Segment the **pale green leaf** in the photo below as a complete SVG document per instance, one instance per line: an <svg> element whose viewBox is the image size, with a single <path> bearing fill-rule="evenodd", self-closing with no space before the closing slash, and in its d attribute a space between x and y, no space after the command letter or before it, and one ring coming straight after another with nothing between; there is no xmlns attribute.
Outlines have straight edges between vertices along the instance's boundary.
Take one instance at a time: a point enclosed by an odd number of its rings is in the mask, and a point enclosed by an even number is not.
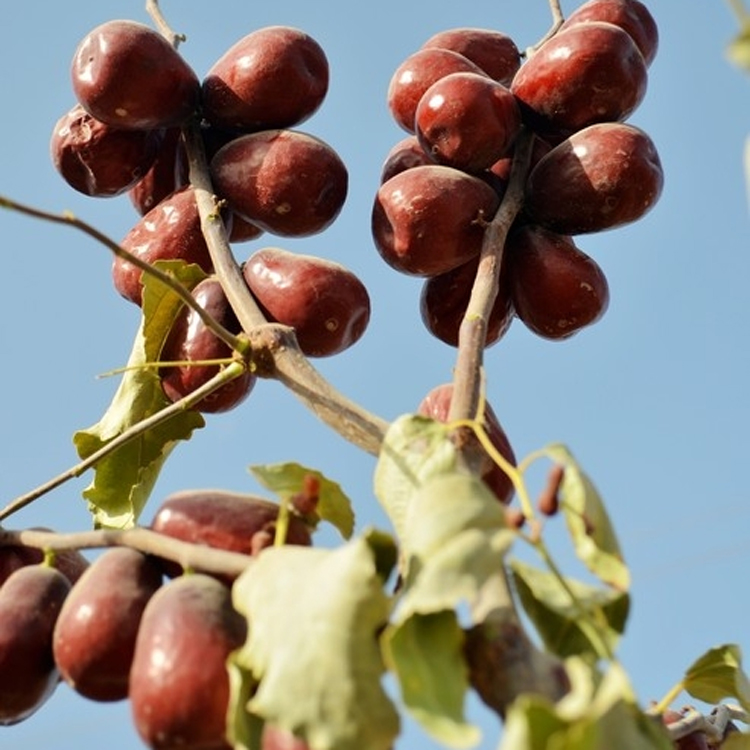
<svg viewBox="0 0 750 750"><path fill-rule="evenodd" d="M565 471L559 494L568 529L577 555L593 574L606 583L622 591L628 590L630 586L630 574L620 549L619 543L603 502L596 488L565 446L557 444L546 447L545 452L550 458L563 466Z"/></svg>
<svg viewBox="0 0 750 750"><path fill-rule="evenodd" d="M740 33L727 45L726 52L727 57L732 63L746 72L750 72L750 24L745 24Z"/></svg>
<svg viewBox="0 0 750 750"><path fill-rule="evenodd" d="M727 644L712 648L692 664L687 670L683 679L683 685L686 691L695 698L710 704L717 704L726 698L732 698L738 701L746 711L750 711L750 681L742 666L742 653L740 647L734 644Z"/></svg>
<svg viewBox="0 0 750 750"><path fill-rule="evenodd" d="M445 424L417 415L404 415L395 420L389 427L384 438L374 476L374 492L390 519L398 536L402 538L404 519L412 496L429 477L455 469L457 457L456 449L448 437L449 428Z"/></svg>
<svg viewBox="0 0 750 750"><path fill-rule="evenodd" d="M733 732L724 739L721 745L721 750L750 750L750 734L738 732Z"/></svg>
<svg viewBox="0 0 750 750"><path fill-rule="evenodd" d="M624 630L629 610L630 600L628 594L611 589L598 588L567 578L565 586L555 574L531 566L518 560L511 560L510 564L516 589L525 611L534 624L546 647L558 656L586 655L596 658L605 657L614 651Z"/></svg>
<svg viewBox="0 0 750 750"><path fill-rule="evenodd" d="M399 731L399 716L380 683L385 669L378 639L390 613L390 601L383 589L383 561L376 558L385 554L393 560L394 554L385 550L381 534L373 547L366 536L357 538L334 550L290 546L268 548L261 553L254 564L233 584L233 604L249 621L248 641L233 656L235 663L257 682L257 688L245 707L235 706L233 710L250 712L245 721L263 720L299 735L315 750L389 750ZM229 718L234 727L244 718L241 713Z"/></svg>
<svg viewBox="0 0 750 750"><path fill-rule="evenodd" d="M289 500L298 493L302 492L306 478L310 476L315 477L320 485L318 502L314 518L308 519L314 524L320 519L332 524L346 540L350 538L354 530L355 519L351 501L338 484L327 478L320 472L293 462L268 465L255 465L250 467L250 471L259 482L282 499Z"/></svg>
<svg viewBox="0 0 750 750"><path fill-rule="evenodd" d="M429 615L414 615L398 626L389 628L383 637L386 658L397 677L405 706L430 735L448 747L467 748L477 744L481 736L479 730L466 722L463 715L465 695L469 685L466 663L463 657L463 632L453 612L445 611Z"/></svg>

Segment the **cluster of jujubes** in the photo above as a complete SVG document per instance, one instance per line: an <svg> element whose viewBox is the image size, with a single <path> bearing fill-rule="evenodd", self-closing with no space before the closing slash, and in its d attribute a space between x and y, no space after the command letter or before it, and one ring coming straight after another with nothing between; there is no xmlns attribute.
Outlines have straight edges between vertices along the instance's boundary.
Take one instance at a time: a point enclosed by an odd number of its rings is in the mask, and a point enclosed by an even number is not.
<svg viewBox="0 0 750 750"><path fill-rule="evenodd" d="M446 344L457 345L459 327L468 305L488 222L492 221L507 188L512 162L520 136L532 139L521 207L505 242L497 297L487 325L487 346L499 341L516 317L545 339L564 339L600 319L610 302L607 278L597 262L577 247L573 237L618 227L639 219L656 203L662 190L663 173L656 147L646 133L626 121L645 96L648 67L657 52L658 32L653 16L639 0L590 0L571 14L554 35L523 57L512 38L491 29L457 28L436 34L395 70L386 95L395 123L410 133L386 155L372 213L372 231L375 245L385 261L400 272L425 278L420 303L422 318L429 331Z"/></svg>
<svg viewBox="0 0 750 750"><path fill-rule="evenodd" d="M284 237L304 237L323 231L336 219L347 197L348 169L333 148L318 138L295 129L320 108L329 87L329 66L324 52L317 42L301 30L281 25L258 29L239 40L210 69L201 81L185 60L160 34L143 24L118 20L99 25L79 43L72 62L72 85L77 102L56 124L51 140L51 159L64 179L77 190L91 196L110 197L127 193L141 217L123 239L120 245L146 264L175 259L199 266L210 277L193 289L197 303L233 334L241 328L214 273L212 257L203 234L183 134L185 127L198 127L229 241L237 244L269 233ZM329 356L348 348L360 338L369 322L370 302L366 288L351 271L327 260L268 247L252 255L244 265L246 282L268 320L295 328L302 352L311 357ZM227 360L232 349L209 330L194 310L182 309L160 357L165 363ZM219 371L219 364L189 364L162 368L164 391L174 401L193 392ZM237 405L250 393L256 378L248 373L201 400L195 407L204 412L224 411ZM120 295L141 306L143 270L119 255L113 262L113 282Z"/></svg>
<svg viewBox="0 0 750 750"><path fill-rule="evenodd" d="M86 699L103 702L129 700L135 726L146 744L153 748L230 748L225 739L229 689L226 661L230 653L245 642L246 620L231 607L231 576L182 571L180 564L123 546L105 550L91 563L78 552L68 549L57 554L53 564L45 564L40 550L20 545L0 547L0 726L23 722L46 702L62 680ZM275 542L279 505L263 498L212 490L196 490L168 496L158 508L150 526L155 533L194 544L253 556ZM307 497L307 517L291 508L284 543L310 546L313 526L307 519L316 497Z"/></svg>

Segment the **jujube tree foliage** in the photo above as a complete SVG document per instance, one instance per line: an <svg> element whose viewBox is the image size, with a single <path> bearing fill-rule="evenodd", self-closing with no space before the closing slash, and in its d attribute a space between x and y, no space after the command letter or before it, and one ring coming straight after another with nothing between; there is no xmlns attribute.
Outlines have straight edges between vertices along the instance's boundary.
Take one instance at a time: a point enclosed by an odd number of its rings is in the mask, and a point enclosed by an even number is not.
<svg viewBox="0 0 750 750"><path fill-rule="evenodd" d="M223 53L201 81L155 2L147 3L155 27L117 19L94 28L75 48L70 70L75 103L52 127L51 160L70 187L92 197L128 196L136 213L132 228L120 242L75 217L0 199L5 208L87 232L113 253L112 287L142 314L118 390L101 420L73 436L80 462L0 510L2 520L79 474L94 474L84 493L95 529L67 535L44 529L0 529L0 724L27 721L63 684L94 701L129 700L136 729L148 748L387 750L397 743L404 711L445 747L472 748L480 737L462 710L470 689L504 722L500 749L750 747L739 727L750 711L750 687L737 645L718 646L696 660L661 702L643 706L616 655L630 607L630 574L597 488L563 444L548 445L525 457L517 456L499 415L486 400L485 348L500 344L510 325L524 325L530 334L561 341L602 319L609 304L608 278L580 246L588 234L623 226L642 218L660 198L664 176L656 144L628 119L646 95L650 64L658 51L658 28L640 0L589 0L564 19L558 3L550 2L553 26L525 51L498 29L454 28L420 41L392 75L386 105L405 135L384 157L380 184L374 187L370 223L375 250L394 271L424 280L419 304L426 332L456 350L454 379L435 386L413 410L389 423L341 394L313 367L315 358L334 357L366 336L371 302L365 281L330 259L285 250L277 242L322 233L336 220L345 202L351 175L333 146L300 126L324 104L330 78L323 47L303 30L278 25L252 30ZM352 502L333 477L293 462L251 467L268 497L194 488L151 501L154 484L172 451L206 425L204 416L248 406L258 379L277 379L337 433L374 457L374 490L391 523L390 531L356 527ZM576 580L560 569L544 539L545 520L559 517L592 580ZM708 715L672 706L683 691L716 707ZM319 525L330 524L342 538L338 547L315 546ZM547 484L532 498L526 472L542 462ZM537 567L513 556L520 544L538 553ZM242 253L243 243L268 239L270 244ZM394 677L395 695L382 687L386 672ZM89 562L81 549L108 548Z"/></svg>

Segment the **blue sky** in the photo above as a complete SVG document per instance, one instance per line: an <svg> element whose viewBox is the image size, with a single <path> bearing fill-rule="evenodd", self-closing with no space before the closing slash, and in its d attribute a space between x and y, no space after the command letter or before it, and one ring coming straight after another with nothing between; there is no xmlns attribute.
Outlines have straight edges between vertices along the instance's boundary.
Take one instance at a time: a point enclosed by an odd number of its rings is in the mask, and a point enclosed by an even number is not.
<svg viewBox="0 0 750 750"><path fill-rule="evenodd" d="M649 5L660 27L660 50L650 70L647 98L630 119L649 133L657 145L666 174L662 200L642 221L621 229L580 238L578 245L601 264L610 282L610 307L601 322L564 343L541 340L517 322L486 357L488 395L520 457L550 442L565 442L588 471L606 500L634 576L632 616L619 653L643 701L662 696L694 658L716 643L737 642L750 654L746 584L750 558L750 493L747 476L750 411L747 292L750 281L747 196L742 165L743 142L750 131L750 80L726 61L723 48L737 29L727 3L716 0L693 3L654 0ZM336 223L323 234L295 242L268 237L236 248L239 261L265 243L320 255L345 263L366 282L374 304L370 329L354 349L317 365L345 393L387 419L413 410L430 387L449 379L456 352L427 334L417 312L421 282L388 269L374 250L369 229L370 209L384 155L404 134L391 119L384 101L388 80L399 63L436 31L457 26L486 26L511 34L521 48L532 44L546 32L550 18L545 1L407 4L390 0L361 5L340 0L258 4L221 0L216 3L164 3L165 14L189 40L180 48L200 77L235 40L256 28L279 23L300 27L320 41L331 64L331 86L324 106L301 128L328 141L346 161L350 176L349 200ZM0 501L4 504L76 462L71 435L98 420L117 384L96 376L125 362L138 321L135 308L119 298L110 284L108 251L76 232L3 212L0 217L5 284L0 329L4 357L0 385L4 403L0 425ZM119 240L137 219L127 199L95 200L76 194L55 173L47 152L52 125L74 103L67 70L76 44L94 26L113 17L147 21L143 3L132 0L76 0L44 6L10 3L0 27L3 115L0 121L0 193L56 212L69 209ZM157 486L144 521L163 495L193 486L258 491L246 469L249 464L295 460L317 468L341 484L354 500L359 526L388 525L371 492L373 460L334 435L277 384L263 381L240 410L208 419L207 428L176 450ZM32 720L0 733L0 747L71 750L106 746L113 750L138 747L126 704L104 705L85 702L63 686ZM80 494L90 479L84 476L42 499L7 522L13 528L42 525L64 530L88 529L89 518ZM468 715L484 729L483 750L497 746L499 725L471 698ZM410 723L397 747L430 750L435 745ZM562 562L576 570L553 523L549 528Z"/></svg>

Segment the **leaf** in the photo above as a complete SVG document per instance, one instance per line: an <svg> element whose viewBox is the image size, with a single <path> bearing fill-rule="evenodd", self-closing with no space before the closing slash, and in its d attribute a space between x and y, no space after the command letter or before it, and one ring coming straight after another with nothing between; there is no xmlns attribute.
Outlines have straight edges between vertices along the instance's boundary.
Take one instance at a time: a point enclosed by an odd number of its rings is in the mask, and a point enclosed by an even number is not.
<svg viewBox="0 0 750 750"><path fill-rule="evenodd" d="M237 736L253 736L252 722L262 720L301 735L313 750L389 750L399 731L399 716L380 683L385 668L378 639L390 613L390 602L383 589L383 555L395 559L394 551L385 549L382 533L371 546L368 536L357 538L334 550L287 546L267 548L258 556L255 563L233 584L233 604L249 621L248 641L232 656L235 665L258 685L250 700L233 705L229 721ZM250 722L247 732L240 728L243 721Z"/></svg>
<svg viewBox="0 0 750 750"><path fill-rule="evenodd" d="M726 698L735 698L746 711L750 711L750 681L742 668L742 654L739 646L732 644L713 647L690 666L683 677L683 687L695 698L710 704L717 704Z"/></svg>
<svg viewBox="0 0 750 750"><path fill-rule="evenodd" d="M726 54L731 63L742 69L746 72L750 72L750 23L745 23L739 34L727 45Z"/></svg>
<svg viewBox="0 0 750 750"><path fill-rule="evenodd" d="M387 629L383 639L386 658L398 679L404 704L410 712L429 733L441 743L456 748L468 748L480 742L481 734L477 728L465 722L463 715L464 699L469 686L467 668L463 653L463 632L453 612L444 611L434 614L411 617L399 626Z"/></svg>
<svg viewBox="0 0 750 750"><path fill-rule="evenodd" d="M569 533L573 542L576 554L591 572L604 582L622 591L628 590L630 586L630 573L624 561L617 538L602 500L594 485L581 469L572 455L565 446L558 444L546 447L545 452L550 458L563 466L565 471L559 493Z"/></svg>
<svg viewBox="0 0 750 750"><path fill-rule="evenodd" d="M124 375L110 405L100 421L86 430L76 432L72 440L81 459L87 458L132 427L171 404L162 391L157 372L153 368L143 366L158 361L163 342L182 303L173 291L154 278L149 277L144 280L143 314ZM83 492L93 516L95 526L103 528L129 528L136 523L149 497L163 465L178 441L189 439L193 431L204 426L205 421L197 411L184 411L121 446L96 464L92 483ZM190 286L205 273L196 266L172 262L157 263Z"/></svg>
<svg viewBox="0 0 750 750"><path fill-rule="evenodd" d="M721 750L750 750L750 734L738 732L733 732L726 737L722 742L721 746Z"/></svg>
<svg viewBox="0 0 750 750"><path fill-rule="evenodd" d="M537 569L518 560L511 560L510 564L516 588L525 611L534 624L546 647L555 654L562 657L577 655L602 658L613 652L623 632L629 611L630 599L627 593L593 587L578 581L566 579L566 585L575 597L574 601L557 576L549 572Z"/></svg>
<svg viewBox="0 0 750 750"><path fill-rule="evenodd" d="M374 476L374 493L390 518L399 539L403 536L403 525L411 497L429 477L455 469L457 456L455 447L448 437L449 428L443 423L417 415L405 415L396 419L389 427L384 438Z"/></svg>
<svg viewBox="0 0 750 750"><path fill-rule="evenodd" d="M292 462L267 465L255 465L250 467L251 472L257 481L283 499L288 500L303 491L307 477L315 477L319 482L319 495L313 523L317 520L329 521L346 539L350 539L354 529L355 518L351 501L338 484L328 479L320 472Z"/></svg>

